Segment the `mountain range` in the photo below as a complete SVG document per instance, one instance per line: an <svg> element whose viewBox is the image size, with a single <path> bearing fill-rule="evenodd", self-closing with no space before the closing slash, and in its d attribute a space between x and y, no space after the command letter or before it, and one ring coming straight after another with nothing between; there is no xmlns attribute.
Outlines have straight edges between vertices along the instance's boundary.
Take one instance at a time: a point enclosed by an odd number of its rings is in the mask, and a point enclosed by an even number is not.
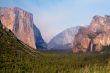
<svg viewBox="0 0 110 73"><path fill-rule="evenodd" d="M110 45L110 17L109 15L101 16L97 16L99 15L94 16L90 24L91 25L85 26L78 26L70 28L67 29L63 31L57 35L47 44L43 39L40 31L36 26L33 21L33 15L30 13L20 8L16 7L12 8L4 7L0 7L0 18L1 22L3 25L3 29L7 29L13 32L16 37L24 43L35 49L37 48L40 49L50 49L48 50L55 49L59 50L72 49L74 53L75 52L85 52L90 51L100 51L103 46L105 46Z"/></svg>
<svg viewBox="0 0 110 73"><path fill-rule="evenodd" d="M101 16L97 15L95 16L94 16L90 24L91 25L85 26L80 26L72 28L67 29L57 35L49 42L48 47L51 49L71 49L72 47L73 52L85 52L90 51L88 52L93 51L101 51L101 49L103 46L107 46L110 45L110 17L109 15ZM90 48L92 47L93 49L91 50Z"/></svg>

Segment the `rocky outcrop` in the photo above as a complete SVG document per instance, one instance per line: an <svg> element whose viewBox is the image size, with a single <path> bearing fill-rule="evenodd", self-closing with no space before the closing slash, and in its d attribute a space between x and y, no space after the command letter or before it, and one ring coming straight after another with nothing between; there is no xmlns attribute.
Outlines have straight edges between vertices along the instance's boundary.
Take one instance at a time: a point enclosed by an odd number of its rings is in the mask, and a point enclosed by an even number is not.
<svg viewBox="0 0 110 73"><path fill-rule="evenodd" d="M51 49L61 49L59 50L64 49L70 49L74 46L73 45L74 38L78 31L80 27L71 27L73 28L69 28L60 33L53 38L48 44L48 48Z"/></svg>
<svg viewBox="0 0 110 73"><path fill-rule="evenodd" d="M44 41L38 28L34 25L34 29L33 27L34 31L35 43L37 48L40 49L47 49L47 43Z"/></svg>
<svg viewBox="0 0 110 73"><path fill-rule="evenodd" d="M86 28L84 27L80 28L78 33L75 37L75 39L73 43L74 44L73 51L73 52L77 52L81 51L85 52L90 51L100 51L102 46L110 45L110 16L106 15L104 17L100 16L94 16L92 21L90 25ZM91 44L93 44L93 50L89 49L91 48Z"/></svg>
<svg viewBox="0 0 110 73"><path fill-rule="evenodd" d="M11 30L17 37L19 39L26 44L32 47L32 48L36 48L34 35L33 24L34 24L33 21L33 15L32 14L25 11L21 9L16 7L14 8L9 8L3 7L1 8L0 9L0 18L3 25L5 27Z"/></svg>

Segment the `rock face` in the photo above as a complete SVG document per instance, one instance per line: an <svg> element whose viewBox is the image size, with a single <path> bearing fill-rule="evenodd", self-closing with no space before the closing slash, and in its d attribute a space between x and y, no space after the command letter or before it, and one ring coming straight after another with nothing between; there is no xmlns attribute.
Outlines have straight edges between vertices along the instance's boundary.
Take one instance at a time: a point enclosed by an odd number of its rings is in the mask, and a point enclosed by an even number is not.
<svg viewBox="0 0 110 73"><path fill-rule="evenodd" d="M32 14L25 11L21 9L16 7L14 8L9 8L4 7L0 8L0 18L3 25L5 27L11 30L17 37L19 39L26 44L32 47L32 48L36 48L34 35L33 28L33 23L34 25L33 20L33 15Z"/></svg>
<svg viewBox="0 0 110 73"><path fill-rule="evenodd" d="M100 16L94 16L92 21L90 25L89 26L85 28L86 27L82 27L80 28L78 33L75 37L73 44L74 44L73 51L74 52L84 51L83 52L91 51L90 49L91 48L91 44L93 44L93 50L92 51L96 51L100 51L102 46L105 46L110 45L110 16L106 15L104 17ZM91 34L91 37L94 37L92 38L90 38L89 34Z"/></svg>
<svg viewBox="0 0 110 73"><path fill-rule="evenodd" d="M54 37L48 44L49 49L70 49L74 46L73 45L74 38L78 31L80 27L72 27L74 28L70 28L65 30Z"/></svg>
<svg viewBox="0 0 110 73"><path fill-rule="evenodd" d="M34 25L34 30L35 42L37 48L40 49L47 49L47 45L45 41L44 41L38 28Z"/></svg>

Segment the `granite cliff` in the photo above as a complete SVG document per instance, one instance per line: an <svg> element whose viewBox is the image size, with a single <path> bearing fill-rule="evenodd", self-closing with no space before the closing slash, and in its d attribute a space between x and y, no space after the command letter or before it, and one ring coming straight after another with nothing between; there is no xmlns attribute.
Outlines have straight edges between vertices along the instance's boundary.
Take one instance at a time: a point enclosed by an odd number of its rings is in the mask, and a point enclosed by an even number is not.
<svg viewBox="0 0 110 73"><path fill-rule="evenodd" d="M44 41L39 30L34 24L33 19L33 15L30 13L24 10L17 7L10 8L6 7L0 7L0 19L3 25L3 28L7 28L11 30L17 37L19 39L26 44L32 47L33 48L37 48L35 47L39 48L43 46L43 48L46 44L46 42L44 46Z"/></svg>
<svg viewBox="0 0 110 73"><path fill-rule="evenodd" d="M11 8L4 7L0 8L0 15L1 17L0 18L3 25L5 27L11 30L17 37L19 39L26 44L32 47L32 48L36 48L35 43L34 35L33 28L33 15L32 14L25 11L17 7Z"/></svg>
<svg viewBox="0 0 110 73"><path fill-rule="evenodd" d="M47 49L47 44L43 39L39 29L34 25L33 30L34 28L34 34L36 47L39 49Z"/></svg>
<svg viewBox="0 0 110 73"><path fill-rule="evenodd" d="M103 45L104 46L110 45L110 16L106 15L104 16L94 16L91 23L88 27L81 27L78 32L76 36L75 37L73 44L74 45L73 50L73 52L77 52L81 51L85 52L89 51L93 52L91 51L100 51ZM92 46L93 49L91 49Z"/></svg>
<svg viewBox="0 0 110 73"><path fill-rule="evenodd" d="M48 44L48 48L51 49L60 49L58 50L63 49L61 50L66 49L71 49L73 47L73 43L75 35L77 34L80 27L81 26L76 26L78 27L72 27L65 30L60 33L53 38Z"/></svg>

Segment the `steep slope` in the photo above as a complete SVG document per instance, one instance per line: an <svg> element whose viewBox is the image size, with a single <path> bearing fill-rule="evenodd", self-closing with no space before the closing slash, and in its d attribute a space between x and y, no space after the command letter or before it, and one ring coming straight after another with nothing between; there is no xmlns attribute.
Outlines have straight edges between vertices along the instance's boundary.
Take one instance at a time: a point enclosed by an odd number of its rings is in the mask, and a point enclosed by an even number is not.
<svg viewBox="0 0 110 73"><path fill-rule="evenodd" d="M90 25L86 28L85 27L81 28L80 28L78 33L75 37L75 40L73 44L74 44L73 51L74 52L83 51L84 52L89 51L93 52L91 51L100 51L103 45L104 46L110 45L110 16L106 15L104 17L100 16L94 16ZM93 45L92 47L91 49L91 45Z"/></svg>
<svg viewBox="0 0 110 73"><path fill-rule="evenodd" d="M73 45L74 38L78 31L80 27L72 27L74 28L70 28L65 30L57 35L49 42L48 47L51 49L70 49L74 46Z"/></svg>
<svg viewBox="0 0 110 73"><path fill-rule="evenodd" d="M34 25L33 30L34 28L34 34L36 47L39 49L47 49L47 45L45 41L44 41L38 28Z"/></svg>
<svg viewBox="0 0 110 73"><path fill-rule="evenodd" d="M33 15L32 14L21 9L17 7L11 8L4 7L0 7L0 17L1 21L5 27L11 30L17 37L19 39L26 44L32 47L32 48L36 48L34 35L33 28L33 23L34 25L33 20Z"/></svg>
<svg viewBox="0 0 110 73"><path fill-rule="evenodd" d="M72 54L71 52L69 53L62 53L62 54L59 52L44 52L39 54L35 49L30 49L30 47L24 44L14 36L14 35L10 30L6 29L2 29L2 26L0 22L0 73L58 73L58 72L62 73L66 72L73 73L79 73L88 72L92 73L96 72L103 73L109 73L110 65L110 46L105 47L103 47L107 49L103 51L105 52L103 53L88 53Z"/></svg>
<svg viewBox="0 0 110 73"><path fill-rule="evenodd" d="M36 62L36 61L40 56L38 52L34 49L30 49L32 48L23 43L15 37L15 36L10 30L6 28L7 29L2 29L1 26L1 21L0 23L0 73L22 73L26 72L31 73L34 69L34 65Z"/></svg>

